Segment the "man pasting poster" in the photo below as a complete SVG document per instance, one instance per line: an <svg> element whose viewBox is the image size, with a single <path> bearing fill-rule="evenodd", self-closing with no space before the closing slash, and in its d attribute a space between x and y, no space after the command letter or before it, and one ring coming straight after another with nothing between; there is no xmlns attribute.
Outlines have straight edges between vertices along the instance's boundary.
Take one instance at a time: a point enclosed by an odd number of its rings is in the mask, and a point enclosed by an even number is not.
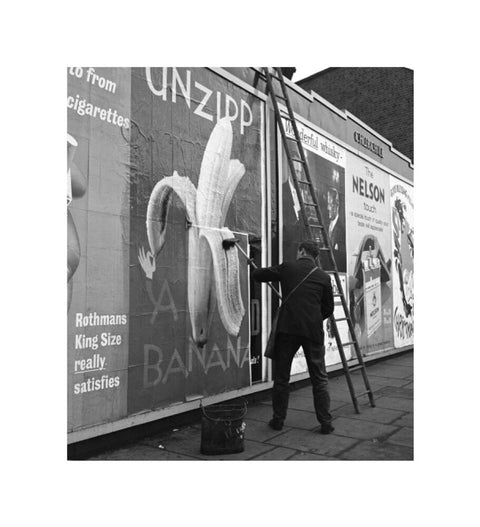
<svg viewBox="0 0 480 527"><path fill-rule="evenodd" d="M393 348L392 317L391 247L390 219L389 176L378 168L355 155L348 153L346 182L347 222L348 283L349 291L348 296L350 312L362 353L366 354Z"/></svg>

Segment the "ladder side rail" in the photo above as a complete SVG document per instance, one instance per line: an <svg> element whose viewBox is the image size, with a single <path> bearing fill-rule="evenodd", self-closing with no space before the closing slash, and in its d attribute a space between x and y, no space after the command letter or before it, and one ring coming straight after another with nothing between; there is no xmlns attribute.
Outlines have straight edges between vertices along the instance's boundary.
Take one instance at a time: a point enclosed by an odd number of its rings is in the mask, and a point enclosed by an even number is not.
<svg viewBox="0 0 480 527"><path fill-rule="evenodd" d="M310 195L316 211L319 224L324 228L322 234L322 240L324 247L329 249L329 255L332 266L335 273L338 273L338 269L331 248L331 241L328 233L324 227L325 224L321 210L314 190L313 183L310 173L309 168L301 141L294 113L290 103L290 101L285 83L281 72L281 68L275 68L278 74L278 78L280 83L290 119L291 120L295 138L298 145L298 149L306 179L309 184ZM297 174L292 174L295 179Z"/></svg>
<svg viewBox="0 0 480 527"><path fill-rule="evenodd" d="M298 129L294 113L291 105L286 86L283 79L283 75L281 73L281 68L276 68L276 70L279 74L278 77L286 104L290 120L291 121L295 139L298 145L298 151L300 156L302 168L306 176L306 180L309 184L309 190L312 201L315 207L320 225L324 226L324 222L317 198L314 189L313 184L305 154ZM326 247L328 247L325 233L323 233L323 242ZM281 116L279 112L279 120L281 120ZM295 173L293 177L297 177Z"/></svg>
<svg viewBox="0 0 480 527"><path fill-rule="evenodd" d="M356 334L354 328L343 290L338 282L339 282L339 277L337 272L334 278L338 278L337 286L343 309L347 322L351 340L353 343L355 354L359 364L362 366L361 370L364 383L368 393L370 403L373 408L375 405L373 395L369 381L366 371L365 363L361 352ZM333 315L331 316L335 321L336 326L336 321Z"/></svg>
<svg viewBox="0 0 480 527"><path fill-rule="evenodd" d="M335 319L334 320L333 315L330 319L332 326L333 333L336 341L344 372L354 408L356 413L358 414L360 413L358 403L350 373L348 364L345 355L341 339Z"/></svg>
<svg viewBox="0 0 480 527"><path fill-rule="evenodd" d="M288 142L281 118L281 114L278 105L271 78L271 74L266 67L266 76L268 89L270 93L274 109L278 124L278 128L280 129L283 145L286 152L287 159L295 188L298 197L304 224L308 226L308 219L305 208L298 182L296 176L292 158L291 157ZM310 236L311 233L307 227L307 231Z"/></svg>

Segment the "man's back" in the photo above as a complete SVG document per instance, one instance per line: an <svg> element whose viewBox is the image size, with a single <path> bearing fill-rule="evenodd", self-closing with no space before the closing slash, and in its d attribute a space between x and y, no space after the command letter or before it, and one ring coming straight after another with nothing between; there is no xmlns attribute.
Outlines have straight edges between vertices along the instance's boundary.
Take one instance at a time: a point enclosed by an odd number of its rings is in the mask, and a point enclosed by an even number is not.
<svg viewBox="0 0 480 527"><path fill-rule="evenodd" d="M329 275L320 269L316 269L293 293L283 306L276 331L305 337L315 342L323 343L324 339L323 328L323 320L333 313L334 306L332 289ZM300 258L294 262L286 262L277 266L256 270L253 275L257 281L280 281L283 300L292 291L315 266L313 258Z"/></svg>

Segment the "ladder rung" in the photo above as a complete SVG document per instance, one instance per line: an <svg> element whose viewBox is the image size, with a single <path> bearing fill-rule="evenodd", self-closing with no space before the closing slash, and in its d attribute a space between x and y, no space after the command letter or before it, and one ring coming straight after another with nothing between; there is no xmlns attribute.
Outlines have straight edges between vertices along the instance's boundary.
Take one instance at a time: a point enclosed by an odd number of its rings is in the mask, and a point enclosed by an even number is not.
<svg viewBox="0 0 480 527"><path fill-rule="evenodd" d="M330 251L330 248L326 247L320 247L319 250L322 251Z"/></svg>
<svg viewBox="0 0 480 527"><path fill-rule="evenodd" d="M354 372L364 368L364 365L359 364L354 366L353 366L349 368L349 372Z"/></svg>
<svg viewBox="0 0 480 527"><path fill-rule="evenodd" d="M308 181L305 181L297 179L297 181L299 184L303 184L311 186L313 185Z"/></svg>
<svg viewBox="0 0 480 527"><path fill-rule="evenodd" d="M307 206L309 206L316 207L317 205L316 203L312 202L303 201L303 204Z"/></svg>
<svg viewBox="0 0 480 527"><path fill-rule="evenodd" d="M354 345L356 343L353 341L349 341L347 342L340 343L342 344L342 346Z"/></svg>
<svg viewBox="0 0 480 527"><path fill-rule="evenodd" d="M325 227L322 225L312 224L308 224L308 227L313 228L323 229L324 231Z"/></svg>
<svg viewBox="0 0 480 527"><path fill-rule="evenodd" d="M293 158L292 156L291 160L295 162L300 162L298 163L306 164L305 161L301 160L303 159L297 158Z"/></svg>
<svg viewBox="0 0 480 527"><path fill-rule="evenodd" d="M280 81L281 79L279 75L277 73L275 69L275 73L273 73L269 72L270 76Z"/></svg>
<svg viewBox="0 0 480 527"><path fill-rule="evenodd" d="M294 137L290 137L286 136L286 139L297 143L301 143Z"/></svg>
<svg viewBox="0 0 480 527"><path fill-rule="evenodd" d="M348 319L347 317L343 317L341 318L335 318L334 320L337 322L349 320Z"/></svg>

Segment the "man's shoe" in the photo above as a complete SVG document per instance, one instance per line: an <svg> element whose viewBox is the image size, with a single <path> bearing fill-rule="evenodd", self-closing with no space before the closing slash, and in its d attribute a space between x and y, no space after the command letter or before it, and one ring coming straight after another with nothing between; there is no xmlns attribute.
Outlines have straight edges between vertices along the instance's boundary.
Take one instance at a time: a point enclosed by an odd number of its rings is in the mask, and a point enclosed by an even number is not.
<svg viewBox="0 0 480 527"><path fill-rule="evenodd" d="M270 420L268 424L271 429L279 431L282 430L283 426L283 422L274 418Z"/></svg>
<svg viewBox="0 0 480 527"><path fill-rule="evenodd" d="M335 430L333 426L332 425L328 423L329 424L322 424L321 426L320 433L325 435L329 434Z"/></svg>

